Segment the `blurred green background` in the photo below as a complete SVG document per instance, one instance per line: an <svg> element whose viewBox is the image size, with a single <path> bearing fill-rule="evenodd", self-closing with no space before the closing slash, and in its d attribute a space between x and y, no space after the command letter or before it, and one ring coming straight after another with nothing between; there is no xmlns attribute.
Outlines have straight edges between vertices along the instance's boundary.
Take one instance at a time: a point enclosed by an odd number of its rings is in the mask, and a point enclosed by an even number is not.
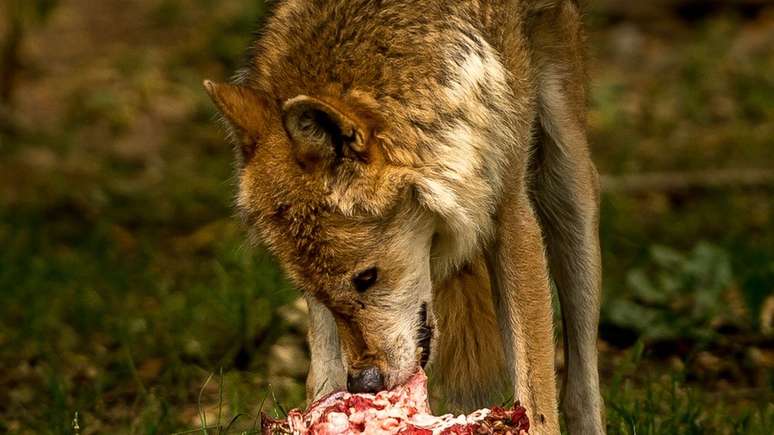
<svg viewBox="0 0 774 435"><path fill-rule="evenodd" d="M234 193L232 155L201 86L202 78L226 79L237 67L266 6L258 0L1 0L0 5L0 391L0 433L171 433L210 427L209 433L251 431L259 408L272 413L303 404L303 381L308 362L303 305L266 255L248 246L232 205ZM589 120L591 143L604 183L601 232L605 275L600 351L610 433L770 433L774 423L774 145L774 7L765 0L708 1L662 0L633 5L611 0L593 1L587 17L593 87Z"/></svg>

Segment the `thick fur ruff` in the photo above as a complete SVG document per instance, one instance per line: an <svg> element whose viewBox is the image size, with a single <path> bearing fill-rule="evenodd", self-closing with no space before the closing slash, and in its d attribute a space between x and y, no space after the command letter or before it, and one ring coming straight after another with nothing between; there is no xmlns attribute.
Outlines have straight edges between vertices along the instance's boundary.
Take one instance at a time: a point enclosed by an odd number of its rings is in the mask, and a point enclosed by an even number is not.
<svg viewBox="0 0 774 435"><path fill-rule="evenodd" d="M435 288L434 307L437 319L438 342L431 368L434 383L447 393L447 405L454 411L491 405L492 398L501 393L506 400L510 395L511 383L507 374L503 352L503 345L492 300L489 275L484 260L480 259L463 268Z"/></svg>

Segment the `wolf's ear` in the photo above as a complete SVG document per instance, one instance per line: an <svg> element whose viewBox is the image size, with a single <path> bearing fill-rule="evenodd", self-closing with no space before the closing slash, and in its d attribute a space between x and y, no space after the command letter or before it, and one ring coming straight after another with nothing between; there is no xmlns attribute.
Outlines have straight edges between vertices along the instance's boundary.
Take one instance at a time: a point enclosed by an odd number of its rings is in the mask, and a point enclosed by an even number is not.
<svg viewBox="0 0 774 435"><path fill-rule="evenodd" d="M300 95L287 101L283 106L284 115L283 119L285 128L295 147L296 158L305 167L312 166L318 163L333 164L344 156L350 157L363 161L368 161L368 155L366 142L368 135L365 127L350 116L329 104L318 99L304 95Z"/></svg>
<svg viewBox="0 0 774 435"><path fill-rule="evenodd" d="M203 84L210 97L219 110L232 125L233 127L241 129L247 132L255 132L261 127L261 123L265 122L265 103L254 90L244 86L221 83L216 83L205 79Z"/></svg>
<svg viewBox="0 0 774 435"><path fill-rule="evenodd" d="M267 106L265 101L253 90L244 86L213 82L205 79L203 85L212 100L232 128L239 141L243 157L247 160L254 150L256 138L266 122Z"/></svg>

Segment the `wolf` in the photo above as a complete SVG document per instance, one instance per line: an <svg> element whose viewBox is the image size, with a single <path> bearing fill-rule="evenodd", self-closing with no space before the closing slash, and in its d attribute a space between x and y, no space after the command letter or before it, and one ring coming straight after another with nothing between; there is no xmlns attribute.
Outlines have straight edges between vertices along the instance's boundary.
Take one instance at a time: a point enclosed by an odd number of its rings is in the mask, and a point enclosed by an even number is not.
<svg viewBox="0 0 774 435"><path fill-rule="evenodd" d="M528 410L534 434L559 434L551 281L555 283L561 305L567 375L562 382L562 409L568 430L576 435L604 433L596 348L601 273L598 234L598 176L591 160L585 131L586 73L581 5L575 0L282 0L274 2L243 67L230 83L203 83L222 116L238 156L238 206L252 240L267 247L308 302L311 363L306 389L310 400L344 387L353 392L374 392L401 384L426 363L443 394L455 406L469 408L489 404L493 393L505 386Z"/></svg>

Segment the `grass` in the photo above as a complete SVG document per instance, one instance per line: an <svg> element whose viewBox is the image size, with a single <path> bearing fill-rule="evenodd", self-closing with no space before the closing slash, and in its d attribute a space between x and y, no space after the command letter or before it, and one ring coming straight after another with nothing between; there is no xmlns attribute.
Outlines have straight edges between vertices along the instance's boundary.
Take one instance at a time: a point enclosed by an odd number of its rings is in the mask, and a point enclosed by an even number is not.
<svg viewBox="0 0 774 435"><path fill-rule="evenodd" d="M264 409L275 415L303 403L306 355L304 313L296 304L297 293L288 285L269 256L245 244L244 230L233 215L232 157L200 85L201 79L229 77L263 9L262 2L185 0L127 2L74 0L57 4L44 22L31 23L11 118L0 123L0 393L0 432L48 434L139 433L254 433L255 417ZM604 195L601 207L605 274L601 356L609 433L766 433L774 424L771 335L762 334L761 313L774 288L774 203L771 188ZM770 12L754 18L715 14L689 24L678 21L614 21L602 12L591 15L591 45L595 61L590 130L596 162L604 174L715 168L770 168L774 88Z"/></svg>
<svg viewBox="0 0 774 435"><path fill-rule="evenodd" d="M673 366L669 369L655 365L647 359L645 343L641 341L620 356L618 368L608 380L605 397L608 413L608 432L624 434L697 434L712 433L735 434L764 434L769 432L774 414L774 406L770 401L762 400L758 402L740 397L735 399L730 395L724 400L717 400L724 395L704 390L688 381L689 373L683 368Z"/></svg>

